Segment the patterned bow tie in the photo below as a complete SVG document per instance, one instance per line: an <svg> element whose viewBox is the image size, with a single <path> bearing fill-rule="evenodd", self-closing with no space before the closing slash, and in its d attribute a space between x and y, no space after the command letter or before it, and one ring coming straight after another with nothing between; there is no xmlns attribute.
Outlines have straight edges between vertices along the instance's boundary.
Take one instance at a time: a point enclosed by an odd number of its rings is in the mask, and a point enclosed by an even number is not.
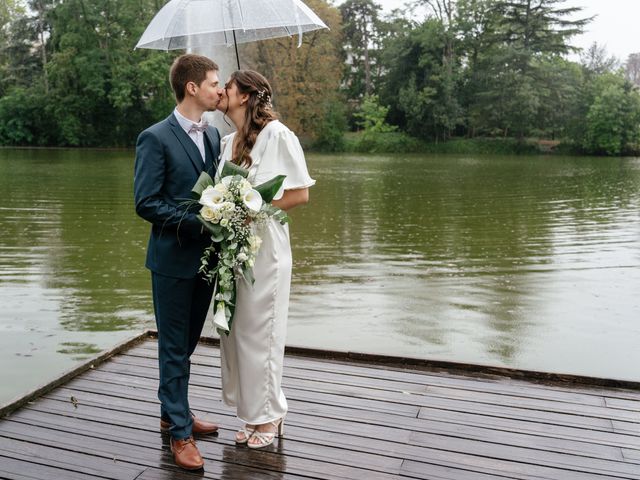
<svg viewBox="0 0 640 480"><path fill-rule="evenodd" d="M201 124L197 124L193 123L189 129L189 133L196 132L204 132L207 128L210 125L206 122L202 122Z"/></svg>

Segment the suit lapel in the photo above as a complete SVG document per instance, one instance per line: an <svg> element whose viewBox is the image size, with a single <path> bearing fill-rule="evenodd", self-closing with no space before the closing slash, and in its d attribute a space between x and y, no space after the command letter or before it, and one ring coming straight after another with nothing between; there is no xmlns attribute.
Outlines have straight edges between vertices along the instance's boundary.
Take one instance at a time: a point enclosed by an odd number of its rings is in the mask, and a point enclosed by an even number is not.
<svg viewBox="0 0 640 480"><path fill-rule="evenodd" d="M189 136L182 128L173 114L169 115L169 122L172 131L185 150L187 154L198 174L202 172L204 165L201 155L197 147L193 141Z"/></svg>
<svg viewBox="0 0 640 480"><path fill-rule="evenodd" d="M217 168L219 156L219 139L218 135L213 135L212 132L213 128L209 127L204 132L207 138L208 142L205 143L211 155L212 165L207 165L213 174L215 174Z"/></svg>

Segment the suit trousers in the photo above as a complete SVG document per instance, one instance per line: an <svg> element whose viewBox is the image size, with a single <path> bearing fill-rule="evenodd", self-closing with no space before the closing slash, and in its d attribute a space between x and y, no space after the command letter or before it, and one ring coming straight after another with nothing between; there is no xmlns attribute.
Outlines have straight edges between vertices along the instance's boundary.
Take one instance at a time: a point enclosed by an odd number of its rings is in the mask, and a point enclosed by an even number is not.
<svg viewBox="0 0 640 480"><path fill-rule="evenodd" d="M173 438L182 439L191 436L192 422L188 399L188 388L190 369L190 357L194 351L200 338L214 288L198 275L194 278L184 279L165 276L152 272L152 290L158 338L159 380L158 397L161 404L161 418L173 424L170 431Z"/></svg>

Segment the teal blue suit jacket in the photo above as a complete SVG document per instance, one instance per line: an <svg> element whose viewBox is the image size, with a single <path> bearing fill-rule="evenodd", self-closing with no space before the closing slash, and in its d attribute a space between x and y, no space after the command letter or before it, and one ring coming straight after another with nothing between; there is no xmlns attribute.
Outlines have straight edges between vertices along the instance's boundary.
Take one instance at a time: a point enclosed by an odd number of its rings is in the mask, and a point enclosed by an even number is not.
<svg viewBox="0 0 640 480"><path fill-rule="evenodd" d="M203 163L201 154L193 141L180 125L172 112L168 118L148 128L139 135L136 148L134 183L135 208L138 215L152 224L146 259L146 265L151 271L161 275L178 278L192 278L196 276L201 263L200 259L204 250L210 243L210 235L205 233L196 217L197 209L188 210L179 203L191 198L191 190L204 168L213 176L217 167L220 150L220 136L217 129L210 127L204 132L207 138L205 142L206 162Z"/></svg>

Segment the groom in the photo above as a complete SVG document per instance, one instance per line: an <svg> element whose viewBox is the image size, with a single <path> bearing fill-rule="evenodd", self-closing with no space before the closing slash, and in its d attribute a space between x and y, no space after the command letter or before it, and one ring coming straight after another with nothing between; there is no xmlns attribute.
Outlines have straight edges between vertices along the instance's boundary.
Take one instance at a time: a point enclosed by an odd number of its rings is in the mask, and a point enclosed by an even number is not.
<svg viewBox="0 0 640 480"><path fill-rule="evenodd" d="M210 236L203 229L194 212L180 206L181 202L190 198L191 190L203 170L215 174L220 148L220 137L217 129L200 120L204 112L215 110L220 100L221 91L217 74L218 66L206 57L188 54L177 58L170 69L170 81L178 105L169 117L143 131L137 139L134 184L135 209L138 215L152 224L145 265L152 271L152 292L158 336L159 380L158 397L161 403L161 429L171 434L170 444L176 465L191 470L203 468L204 462L191 434L216 433L218 426L195 417L189 408L188 389L190 370L190 358L200 337L213 292L213 285L208 285L198 273L204 249L210 244Z"/></svg>

